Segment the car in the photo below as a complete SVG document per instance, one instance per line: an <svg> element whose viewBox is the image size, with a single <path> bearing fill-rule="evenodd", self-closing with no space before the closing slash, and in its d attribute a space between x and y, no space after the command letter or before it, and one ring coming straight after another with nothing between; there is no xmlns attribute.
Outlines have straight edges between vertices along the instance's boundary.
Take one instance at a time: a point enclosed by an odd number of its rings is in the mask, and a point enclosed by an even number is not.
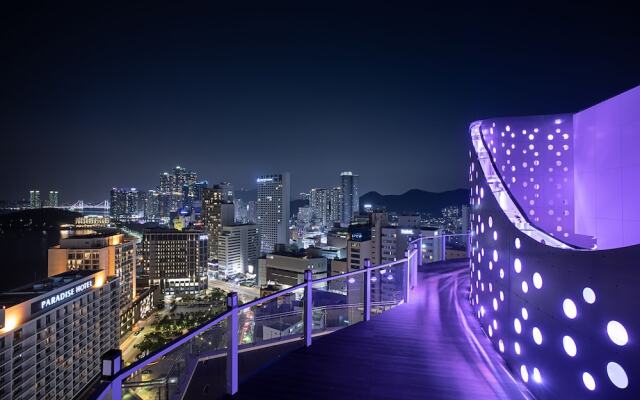
<svg viewBox="0 0 640 400"><path fill-rule="evenodd" d="M148 369L144 370L142 372L143 375L147 375L152 373L152 370Z"/></svg>

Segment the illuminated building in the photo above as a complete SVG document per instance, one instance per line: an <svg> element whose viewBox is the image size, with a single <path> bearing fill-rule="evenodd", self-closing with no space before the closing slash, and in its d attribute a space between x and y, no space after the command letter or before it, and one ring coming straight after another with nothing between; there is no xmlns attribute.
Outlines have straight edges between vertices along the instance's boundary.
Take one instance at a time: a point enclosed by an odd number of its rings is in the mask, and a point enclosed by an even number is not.
<svg viewBox="0 0 640 400"><path fill-rule="evenodd" d="M341 218L341 223L347 224L350 222L354 214L358 213L359 209L359 196L358 192L359 182L359 175L355 175L350 171L345 171L340 174L341 180L341 193L342 197Z"/></svg>
<svg viewBox="0 0 640 400"><path fill-rule="evenodd" d="M120 338L118 325L119 301L118 278L108 278L106 270L80 270L65 272L34 283L0 294L0 393L0 399L73 399L101 373L101 356L109 350L118 347Z"/></svg>
<svg viewBox="0 0 640 400"><path fill-rule="evenodd" d="M59 192L54 190L50 190L48 196L48 207L50 207L55 208L59 206Z"/></svg>
<svg viewBox="0 0 640 400"><path fill-rule="evenodd" d="M635 337L640 333L637 260L640 256L640 214L638 204L638 167L640 86L578 113L480 120L470 125L473 148L470 157L472 255L470 263L471 289L469 299L486 335L508 365L535 396L542 399L571 398L638 398L637 372L640 367L640 351Z"/></svg>
<svg viewBox="0 0 640 400"><path fill-rule="evenodd" d="M316 223L324 228L332 224L330 212L331 210L330 206L331 204L328 189L316 188L312 188L309 197L309 203L313 213L313 218Z"/></svg>
<svg viewBox="0 0 640 400"><path fill-rule="evenodd" d="M113 220L124 221L133 221L142 218L144 215L144 211L140 205L139 194L136 188L113 188L110 193L110 215Z"/></svg>
<svg viewBox="0 0 640 400"><path fill-rule="evenodd" d="M160 220L160 195L157 191L153 190L149 190L146 194L145 204L144 211L144 220L150 222L155 222Z"/></svg>
<svg viewBox="0 0 640 400"><path fill-rule="evenodd" d="M290 198L290 176L288 172L281 174L277 174L260 176L257 180L257 218L261 243L261 253L269 253L274 251L276 244L289 244L289 238Z"/></svg>
<svg viewBox="0 0 640 400"><path fill-rule="evenodd" d="M304 271L310 269L315 280L326 277L328 272L328 260L323 257L309 257L305 252L292 252L281 250L278 251L268 254L264 257L259 259L258 276L258 285L261 286L274 283L287 287L294 286L304 282Z"/></svg>
<svg viewBox="0 0 640 400"><path fill-rule="evenodd" d="M77 217L74 224L76 228L104 228L110 225L110 216L101 216L89 215L87 216Z"/></svg>
<svg viewBox="0 0 640 400"><path fill-rule="evenodd" d="M122 313L121 318L121 334L128 332L136 321L132 320L128 314L133 301L136 297L136 256L137 248L135 239L127 237L122 233L111 231L75 235L60 239L60 244L48 249L48 276L53 276L67 271L90 270L104 269L108 276L116 276L120 278L120 309Z"/></svg>
<svg viewBox="0 0 640 400"><path fill-rule="evenodd" d="M224 226L218 240L218 255L219 271L223 271L226 276L236 273L244 272L255 273L257 269L259 253L259 238L257 225L251 224L235 224Z"/></svg>
<svg viewBox="0 0 640 400"><path fill-rule="evenodd" d="M40 194L39 190L30 190L29 195L29 204L30 208L39 208L41 207L41 203Z"/></svg>
<svg viewBox="0 0 640 400"><path fill-rule="evenodd" d="M235 220L235 211L232 199L233 192L229 184L223 183L203 190L202 212L205 231L209 238L209 253L208 257L213 260L218 258L218 240L224 226L233 224Z"/></svg>
<svg viewBox="0 0 640 400"><path fill-rule="evenodd" d="M148 272L151 285L158 285L165 294L171 295L183 293L188 294L201 294L207 287L207 248L208 236L201 231L185 230L181 231L170 229L156 228L158 229L145 229L143 235L143 248L144 268Z"/></svg>

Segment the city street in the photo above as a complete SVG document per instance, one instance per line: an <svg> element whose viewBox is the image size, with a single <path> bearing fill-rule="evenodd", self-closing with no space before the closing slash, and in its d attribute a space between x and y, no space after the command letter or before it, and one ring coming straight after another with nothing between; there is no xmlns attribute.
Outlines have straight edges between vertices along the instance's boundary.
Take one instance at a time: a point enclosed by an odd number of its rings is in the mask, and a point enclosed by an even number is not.
<svg viewBox="0 0 640 400"><path fill-rule="evenodd" d="M245 303L253 300L259 297L259 289L255 288L247 287L232 283L220 280L213 279L209 279L208 283L210 288L218 288L226 292L237 292L241 303Z"/></svg>

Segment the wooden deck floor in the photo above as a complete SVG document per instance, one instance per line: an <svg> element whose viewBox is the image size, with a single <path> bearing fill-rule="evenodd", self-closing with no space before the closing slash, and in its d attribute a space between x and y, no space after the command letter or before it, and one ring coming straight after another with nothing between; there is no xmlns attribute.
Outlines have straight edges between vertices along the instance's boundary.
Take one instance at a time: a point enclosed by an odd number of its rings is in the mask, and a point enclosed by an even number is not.
<svg viewBox="0 0 640 400"><path fill-rule="evenodd" d="M430 272L419 272L419 286L413 292L413 300L373 319L316 339L311 347L296 349L242 382L235 399L454 399L525 399L531 396L513 379L500 358L484 336L478 335L479 325L471 313L467 300L468 280L467 263L448 263L430 267Z"/></svg>

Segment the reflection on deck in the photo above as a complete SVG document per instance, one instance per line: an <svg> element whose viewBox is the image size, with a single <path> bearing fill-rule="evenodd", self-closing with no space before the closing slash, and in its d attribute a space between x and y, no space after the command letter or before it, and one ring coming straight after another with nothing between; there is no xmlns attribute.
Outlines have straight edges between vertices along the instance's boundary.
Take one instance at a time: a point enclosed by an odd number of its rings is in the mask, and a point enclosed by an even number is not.
<svg viewBox="0 0 640 400"><path fill-rule="evenodd" d="M240 361L242 382L238 394L233 398L244 399L347 399L526 399L531 397L522 386L514 380L501 359L485 337L479 333L480 328L468 305L468 261L452 261L421 268L418 287L414 291L411 303L402 305L367 322L360 323L314 340L313 346L306 348L295 342L283 344L241 354ZM210 360L206 363L200 363L191 381L185 398L192 399L219 398L223 392L223 382L213 382L211 377L222 376L216 370L224 367L223 360ZM262 365L261 361L273 358L278 353L281 357L249 376L242 373L243 363L247 371L252 370L251 364Z"/></svg>

